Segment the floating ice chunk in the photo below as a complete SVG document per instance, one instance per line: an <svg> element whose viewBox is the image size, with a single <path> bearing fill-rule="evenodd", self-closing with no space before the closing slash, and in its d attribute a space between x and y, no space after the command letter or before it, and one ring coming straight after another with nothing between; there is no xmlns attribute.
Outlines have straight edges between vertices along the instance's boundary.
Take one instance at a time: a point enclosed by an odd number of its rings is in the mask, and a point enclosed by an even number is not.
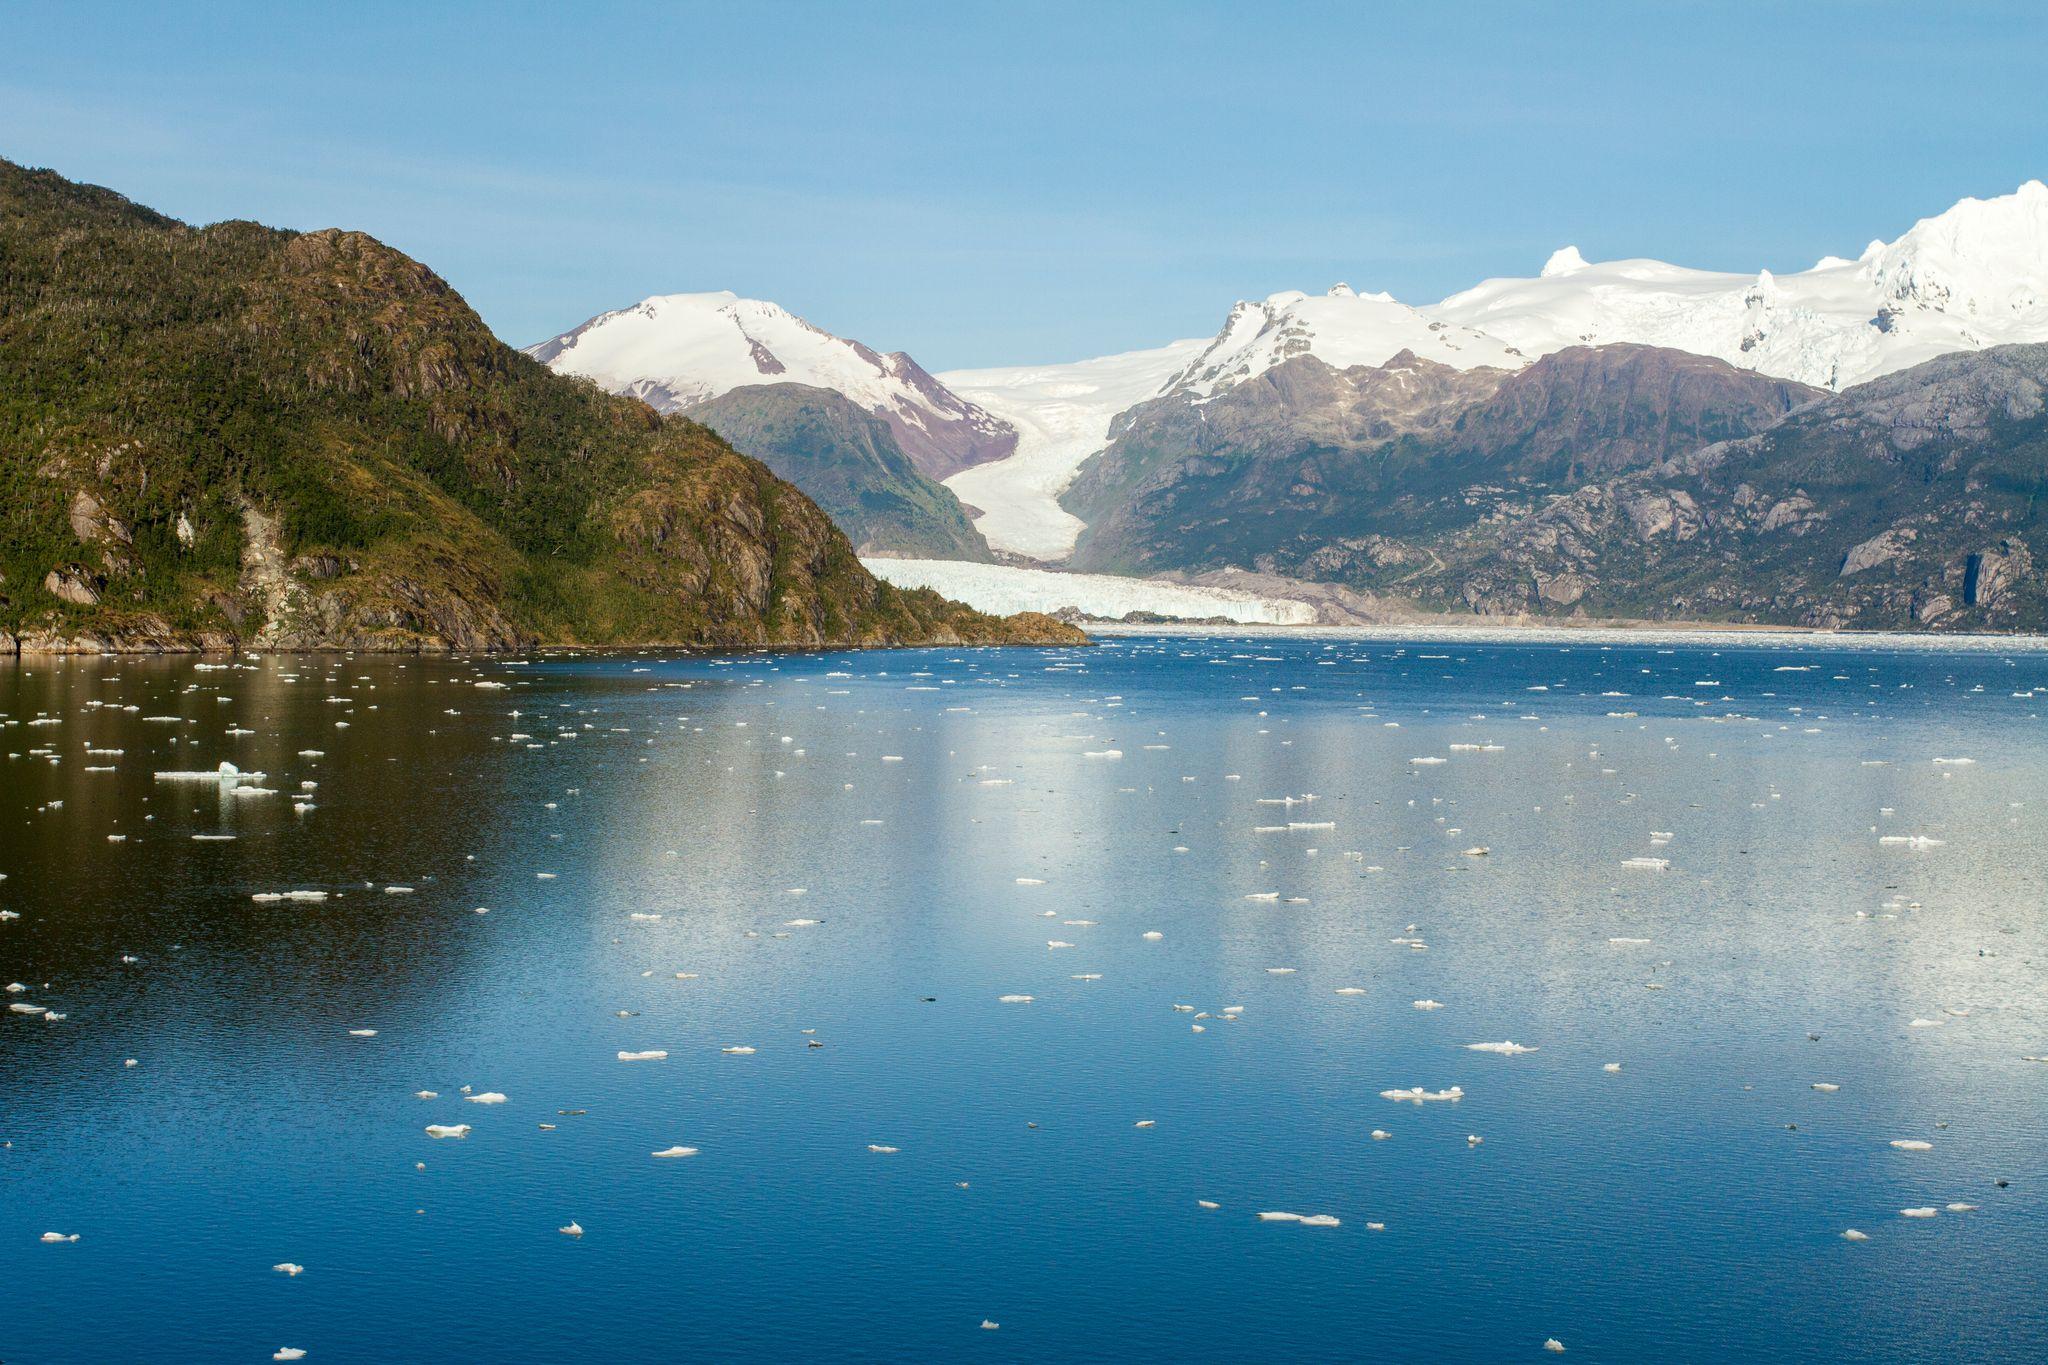
<svg viewBox="0 0 2048 1365"><path fill-rule="evenodd" d="M1031 994L1007 994L999 997L999 1003L1014 1004L1032 1003L1035 999Z"/></svg>
<svg viewBox="0 0 2048 1365"><path fill-rule="evenodd" d="M798 918L785 921L785 927L814 927L822 924L823 920L812 918Z"/></svg>
<svg viewBox="0 0 2048 1365"><path fill-rule="evenodd" d="M1903 1217L1919 1219L1932 1218L1937 1216L1938 1210L1931 1206L1900 1209L1900 1213Z"/></svg>
<svg viewBox="0 0 2048 1365"><path fill-rule="evenodd" d="M501 1104L507 1102L507 1096L500 1092L491 1091L478 1094L469 1095L465 1097L468 1102L490 1105Z"/></svg>
<svg viewBox="0 0 2048 1365"><path fill-rule="evenodd" d="M1840 1234L1843 1239L1852 1242L1861 1242L1869 1240L1868 1234L1851 1227Z"/></svg>
<svg viewBox="0 0 2048 1365"><path fill-rule="evenodd" d="M1133 1127L1141 1129L1150 1128L1156 1125L1156 1120L1137 1120Z"/></svg>
<svg viewBox="0 0 2048 1365"><path fill-rule="evenodd" d="M616 1058L622 1062L665 1060L669 1054L664 1050L647 1050L643 1051L619 1051Z"/></svg>
<svg viewBox="0 0 2048 1365"><path fill-rule="evenodd" d="M1199 1208L1210 1211L1218 1210L1220 1206L1217 1202L1208 1200L1198 1200L1197 1204Z"/></svg>
<svg viewBox="0 0 2048 1365"><path fill-rule="evenodd" d="M1916 1017L1908 1023L1911 1028L1927 1028L1944 1027L1945 1020L1921 1018Z"/></svg>
<svg viewBox="0 0 2048 1365"><path fill-rule="evenodd" d="M45 1232L40 1236L40 1241L47 1244L68 1243L76 1243L80 1238L80 1234L64 1234L56 1232Z"/></svg>
<svg viewBox="0 0 2048 1365"><path fill-rule="evenodd" d="M649 1154L655 1159L678 1159L691 1157L699 1154L699 1149L694 1147L677 1145Z"/></svg>
<svg viewBox="0 0 2048 1365"><path fill-rule="evenodd" d="M350 1029L348 1032L349 1036L360 1038L368 1038L377 1036L378 1030L366 1028Z"/></svg>
<svg viewBox="0 0 2048 1365"><path fill-rule="evenodd" d="M1465 1045L1467 1050L1492 1053L1511 1056L1524 1054L1539 1050L1538 1048L1519 1044L1509 1041L1495 1042L1482 1042Z"/></svg>
<svg viewBox="0 0 2048 1365"><path fill-rule="evenodd" d="M1046 945L1048 949L1065 949L1075 947L1073 943L1061 940L1048 940Z"/></svg>
<svg viewBox="0 0 2048 1365"><path fill-rule="evenodd" d="M1658 871L1668 871L1671 863L1666 859L1642 856L1623 859L1621 866L1635 870Z"/></svg>
<svg viewBox="0 0 2048 1365"><path fill-rule="evenodd" d="M1350 986L1337 988L1334 993L1341 996L1362 996L1368 993L1365 988Z"/></svg>
<svg viewBox="0 0 2048 1365"><path fill-rule="evenodd" d="M1279 1211L1262 1211L1256 1214L1259 1221L1276 1222L1300 1222L1303 1216L1297 1213Z"/></svg>
<svg viewBox="0 0 2048 1365"><path fill-rule="evenodd" d="M1302 1226L1327 1227L1335 1227L1340 1226L1340 1221L1337 1217L1327 1214L1306 1215L1299 1220Z"/></svg>
<svg viewBox="0 0 2048 1365"><path fill-rule="evenodd" d="M1915 849L1928 849L1945 845L1946 840L1922 835L1884 835L1879 838L1880 845L1909 847Z"/></svg>
<svg viewBox="0 0 2048 1365"><path fill-rule="evenodd" d="M721 1048L722 1053L729 1055L753 1055L756 1051L755 1047L744 1045L738 1045Z"/></svg>
<svg viewBox="0 0 2048 1365"><path fill-rule="evenodd" d="M273 1271L292 1277L296 1277L304 1272L304 1267L299 1264L290 1262L278 1263L272 1267Z"/></svg>
<svg viewBox="0 0 2048 1365"><path fill-rule="evenodd" d="M288 1347L281 1347L270 1357L276 1361L296 1361L304 1359L308 1353L304 1348Z"/></svg>
<svg viewBox="0 0 2048 1365"><path fill-rule="evenodd" d="M990 1331L999 1330L1001 1324L989 1319L984 1319L980 1324L980 1329Z"/></svg>
<svg viewBox="0 0 2048 1365"><path fill-rule="evenodd" d="M1445 764L1448 760L1439 756L1423 756L1411 758L1410 763L1416 766L1432 766Z"/></svg>
<svg viewBox="0 0 2048 1365"><path fill-rule="evenodd" d="M1147 941L1159 941L1163 940L1164 935L1159 931L1147 931L1140 936Z"/></svg>
<svg viewBox="0 0 2048 1365"><path fill-rule="evenodd" d="M1377 1129L1373 1129L1370 1134L1371 1139L1375 1141L1384 1141L1390 1138L1391 1134L1385 1130Z"/></svg>
<svg viewBox="0 0 2048 1365"><path fill-rule="evenodd" d="M425 1127L425 1133L433 1139L466 1138L472 1130L469 1124L442 1125L430 1124Z"/></svg>
<svg viewBox="0 0 2048 1365"><path fill-rule="evenodd" d="M881 1154L896 1154L901 1150L898 1146L875 1144L868 1144L867 1149L870 1153Z"/></svg>
<svg viewBox="0 0 2048 1365"><path fill-rule="evenodd" d="M1825 1093L1834 1093L1840 1090L1840 1085L1833 1083L1826 1083L1812 1083L1810 1088L1815 1091Z"/></svg>
<svg viewBox="0 0 2048 1365"><path fill-rule="evenodd" d="M1419 1086L1406 1089L1391 1089L1380 1092L1381 1097L1399 1102L1411 1102L1419 1105L1427 1101L1456 1101L1462 1099L1464 1093L1462 1088L1455 1085L1441 1091L1428 1091Z"/></svg>
<svg viewBox="0 0 2048 1365"><path fill-rule="evenodd" d="M1267 974L1276 975L1284 975L1295 974L1298 969L1291 967L1269 967L1264 969Z"/></svg>
<svg viewBox="0 0 2048 1365"><path fill-rule="evenodd" d="M1429 1011L1445 1008L1442 1003L1433 999L1422 999L1413 1002L1413 1008L1418 1010Z"/></svg>
<svg viewBox="0 0 2048 1365"><path fill-rule="evenodd" d="M1016 885L1023 886L1038 886L1046 884L1044 879L1028 877L1018 877L1014 879Z"/></svg>
<svg viewBox="0 0 2048 1365"><path fill-rule="evenodd" d="M1245 895L1244 899L1254 901L1270 902L1278 900L1280 893L1276 892L1249 893Z"/></svg>
<svg viewBox="0 0 2048 1365"><path fill-rule="evenodd" d="M558 1228L558 1232L566 1236L577 1237L584 1235L584 1230L577 1221L572 1220L569 1224Z"/></svg>
<svg viewBox="0 0 2048 1365"><path fill-rule="evenodd" d="M1543 1344L1543 1348L1546 1352L1555 1353L1564 1353L1566 1349L1562 1342L1555 1338L1547 1338Z"/></svg>
<svg viewBox="0 0 2048 1365"><path fill-rule="evenodd" d="M1895 1139L1890 1141L1890 1146L1898 1150L1919 1152L1932 1150L1933 1144L1925 1140L1909 1139Z"/></svg>
<svg viewBox="0 0 2048 1365"><path fill-rule="evenodd" d="M632 921L650 922L662 920L662 915L657 912L653 913L647 912L630 912L629 917Z"/></svg>
<svg viewBox="0 0 2048 1365"><path fill-rule="evenodd" d="M1953 1202L1944 1206L1947 1212L1963 1212L1976 1211L1978 1206L1972 1204L1960 1202Z"/></svg>

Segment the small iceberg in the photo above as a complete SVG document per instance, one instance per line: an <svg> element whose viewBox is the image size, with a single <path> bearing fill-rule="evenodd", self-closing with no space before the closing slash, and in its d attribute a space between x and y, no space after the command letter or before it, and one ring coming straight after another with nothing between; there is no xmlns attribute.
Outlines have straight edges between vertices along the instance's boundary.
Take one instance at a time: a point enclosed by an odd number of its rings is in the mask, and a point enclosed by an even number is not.
<svg viewBox="0 0 2048 1365"><path fill-rule="evenodd" d="M1400 1102L1411 1102L1419 1105L1425 1102L1461 1100L1464 1094L1462 1088L1455 1085L1443 1090L1430 1091L1418 1086L1407 1089L1390 1089L1379 1092L1382 1098Z"/></svg>

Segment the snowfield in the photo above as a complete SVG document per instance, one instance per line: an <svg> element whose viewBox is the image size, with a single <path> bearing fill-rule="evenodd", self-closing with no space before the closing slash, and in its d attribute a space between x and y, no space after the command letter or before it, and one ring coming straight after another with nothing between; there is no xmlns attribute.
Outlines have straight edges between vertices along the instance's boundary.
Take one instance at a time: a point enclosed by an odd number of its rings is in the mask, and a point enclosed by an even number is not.
<svg viewBox="0 0 2048 1365"><path fill-rule="evenodd" d="M980 513L974 524L995 548L1053 561L1070 554L1083 525L1055 501L1084 461L1107 444L1110 423L1117 414L1158 394L1206 343L1197 339L1176 342L1164 347L1065 364L946 372L936 377L956 394L1008 422L1019 433L1015 452L1006 459L964 470L944 481L962 502Z"/></svg>
<svg viewBox="0 0 2048 1365"><path fill-rule="evenodd" d="M878 578L901 587L928 587L983 611L1004 615L1022 611L1054 612L1070 607L1089 615L1115 619L1134 610L1192 619L1219 617L1242 623L1285 625L1313 624L1317 614L1309 604L1223 589L1109 575L1083 574L944 560L869 558L861 561Z"/></svg>
<svg viewBox="0 0 2048 1365"><path fill-rule="evenodd" d="M1754 276L1695 270L1646 259L1590 264L1571 246L1557 251L1536 279L1491 279L1422 311L1439 320L1483 331L1534 356L1572 345L1632 342L1674 348L1716 357L1742 368L1838 390L1955 351L2048 339L2048 186L2030 180L2014 193L1987 200L1966 198L1942 214L1922 220L1893 242L1872 241L1855 261L1827 256L1808 270L1778 276L1765 269Z"/></svg>

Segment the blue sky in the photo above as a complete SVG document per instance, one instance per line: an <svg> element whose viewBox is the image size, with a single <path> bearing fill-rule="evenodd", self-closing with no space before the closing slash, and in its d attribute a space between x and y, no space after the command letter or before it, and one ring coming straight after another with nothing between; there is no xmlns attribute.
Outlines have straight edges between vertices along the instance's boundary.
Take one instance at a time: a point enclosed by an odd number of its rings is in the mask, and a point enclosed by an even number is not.
<svg viewBox="0 0 2048 1365"><path fill-rule="evenodd" d="M1590 259L1645 254L1711 268L1793 270L1898 231L1966 194L1992 195L2048 173L2048 7L2040 4L1335 4L439 4L29 4L13 0L0 23L0 155L107 185L190 221L245 217L290 227L357 226L425 260L457 286L504 339L523 345L649 293L722 288L777 300L826 328L945 367L1069 359L1214 332L1232 300L1337 281L1428 302L1488 275L1533 273L1555 246L1576 242Z"/></svg>

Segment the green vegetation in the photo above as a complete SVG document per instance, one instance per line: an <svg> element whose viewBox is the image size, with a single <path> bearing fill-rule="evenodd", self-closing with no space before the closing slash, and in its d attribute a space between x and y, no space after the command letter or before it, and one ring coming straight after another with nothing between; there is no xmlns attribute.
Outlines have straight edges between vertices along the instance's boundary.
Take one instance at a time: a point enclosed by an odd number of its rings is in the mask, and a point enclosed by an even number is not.
<svg viewBox="0 0 2048 1365"><path fill-rule="evenodd" d="M808 500L701 427L555 374L498 342L458 295L424 266L358 232L287 233L240 221L190 228L100 189L0 161L0 631L37 648L73 639L176 648L249 642L301 646L494 648L534 643L764 643L1069 640L1075 633L1042 618L999 621L927 593L897 591L866 574L846 540Z"/></svg>

